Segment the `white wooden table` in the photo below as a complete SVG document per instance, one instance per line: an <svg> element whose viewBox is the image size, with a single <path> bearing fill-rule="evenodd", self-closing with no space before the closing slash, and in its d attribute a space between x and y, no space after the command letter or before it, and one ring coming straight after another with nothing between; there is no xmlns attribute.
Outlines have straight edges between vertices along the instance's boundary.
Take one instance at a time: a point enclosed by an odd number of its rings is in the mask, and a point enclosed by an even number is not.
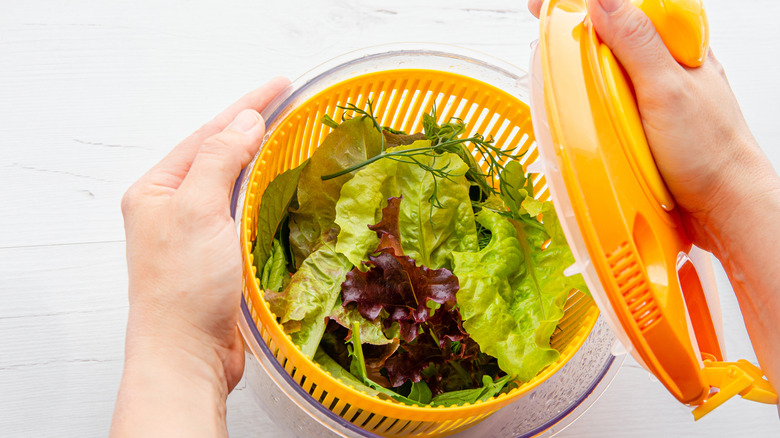
<svg viewBox="0 0 780 438"><path fill-rule="evenodd" d="M87 0L66 2L30 0L0 3L0 371L0 436L99 436L107 433L122 367L123 339L127 308L124 239L119 203L123 191L177 142L240 95L278 74L294 78L325 60L357 48L382 43L408 41L448 43L478 50L526 67L537 22L526 10L525 0L435 1L206 1ZM691 415L629 358L600 402L560 436L780 436L780 422L775 407L734 400L696 424ZM707 0L712 32L712 46L725 66L751 128L776 167L780 168L780 125L778 118L780 64L776 24L780 3L770 0ZM228 423L232 436L284 436L240 384L228 400ZM717 267L730 357L755 360L736 301L721 268Z"/></svg>

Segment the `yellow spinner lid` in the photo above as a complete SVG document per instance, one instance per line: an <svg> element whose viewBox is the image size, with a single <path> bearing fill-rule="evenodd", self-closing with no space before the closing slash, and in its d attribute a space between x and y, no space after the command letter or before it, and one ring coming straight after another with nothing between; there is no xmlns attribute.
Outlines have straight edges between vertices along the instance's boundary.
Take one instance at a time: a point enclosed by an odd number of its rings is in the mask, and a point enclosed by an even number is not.
<svg viewBox="0 0 780 438"><path fill-rule="evenodd" d="M595 300L614 332L641 365L654 374L680 402L696 407L693 412L696 420L735 395L766 403L777 403L777 396L759 369L745 361L725 363L718 297L709 255L693 247L683 228L680 214L658 171L647 143L630 80L608 47L599 40L588 17L586 0L545 0L540 19L540 38L532 60L532 116L540 157L536 171L543 171L577 263L566 274L582 273ZM701 0L634 0L651 19L676 60L690 67L702 65L708 50L708 26Z"/></svg>

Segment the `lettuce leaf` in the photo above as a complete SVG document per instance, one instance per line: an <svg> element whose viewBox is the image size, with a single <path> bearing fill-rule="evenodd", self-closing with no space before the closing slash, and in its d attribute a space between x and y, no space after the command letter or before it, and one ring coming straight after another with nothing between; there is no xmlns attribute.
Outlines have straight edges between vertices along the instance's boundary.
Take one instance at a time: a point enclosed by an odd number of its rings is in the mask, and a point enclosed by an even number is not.
<svg viewBox="0 0 780 438"><path fill-rule="evenodd" d="M446 406L461 405L467 403L474 403L478 401L485 401L499 394L509 381L510 383L511 377L507 375L494 381L490 376L483 375L483 386L479 388L447 392L434 396L430 404L433 406Z"/></svg>
<svg viewBox="0 0 780 438"><path fill-rule="evenodd" d="M355 306L345 307L342 304L340 299L338 301L329 317L345 328L352 329L352 322L359 322L360 335L363 343L375 345L381 345L390 344L393 340L387 338L384 333L382 321L378 319L375 321L371 321L363 317Z"/></svg>
<svg viewBox="0 0 780 438"><path fill-rule="evenodd" d="M393 159L379 160L359 170L351 180L344 184L336 208L336 223L340 228L335 251L342 253L356 266L360 267L377 246L379 239L366 225L378 223L388 198L403 196L399 213L400 240L403 252L423 265L433 269L448 267L450 254L454 250L475 252L478 248L476 230L469 194L469 183L464 176L469 167L455 154L445 153L438 155L414 155L418 163ZM399 146L392 150L402 150L430 146L430 140L420 140L406 146ZM434 177L430 172L422 168L420 164L441 170L452 176L448 178ZM434 198L441 204L433 205Z"/></svg>
<svg viewBox="0 0 780 438"><path fill-rule="evenodd" d="M310 157L309 163L301 173L297 191L298 207L290 210L290 242L296 263L299 267L320 242L339 232L334 220L336 216L335 208L343 184L352 178L352 173L324 181L320 177L346 169L379 154L382 148L382 136L369 117L357 117L345 121L330 133Z"/></svg>
<svg viewBox="0 0 780 438"><path fill-rule="evenodd" d="M405 195L399 215L400 236L404 253L423 265L435 269L451 266L451 252L456 251L477 251L478 247L475 221L469 194L470 182L464 177L469 168L456 154L446 153L439 158L428 158L428 165L435 168L446 168L451 178L434 178L431 173L413 164L404 164L408 171L413 172L418 183L414 179L404 178L399 186L400 193ZM432 205L431 200L435 193L441 206Z"/></svg>
<svg viewBox="0 0 780 438"><path fill-rule="evenodd" d="M323 242L303 262L300 268L292 277L289 283L281 293L266 291L265 298L287 333L291 335L293 342L300 347L302 352L310 357L314 356L326 327L327 317L331 314L341 292L341 284L352 267L346 258L335 252L330 242Z"/></svg>
<svg viewBox="0 0 780 438"><path fill-rule="evenodd" d="M259 209L255 245L253 249L253 261L258 277L260 277L271 253L272 245L280 225L286 216L288 208L295 196L301 172L305 169L309 161L305 160L302 164L279 175L271 181L263 193Z"/></svg>
<svg viewBox="0 0 780 438"><path fill-rule="evenodd" d="M447 269L432 270L424 266L417 266L414 260L406 256L396 256L386 252L382 252L376 256L370 256L370 261L366 263L372 268L364 273L355 268L348 273L341 287L343 307L353 303L362 316L370 321L377 321L384 311L388 316L384 319L385 325L397 321L400 326L400 338L410 343L419 333L420 325L430 319L435 314L430 305L435 303L441 306L435 313L442 322L436 327L442 329L441 337L447 336L450 340L460 340L464 334L459 330L460 316L455 306L459 280ZM452 313L448 318L442 315Z"/></svg>
<svg viewBox="0 0 780 438"><path fill-rule="evenodd" d="M548 209L544 211L544 228L510 220L497 213L487 210L481 211L476 220L492 234L488 246L476 253L454 252L454 272L461 281L457 299L464 322L463 326L484 352L497 358L499 367L508 374L516 376L520 381L527 381L559 358L559 353L550 346L549 340L558 322L563 315L563 307L571 289L584 287L581 276L565 277L562 271L574 262L550 203ZM542 251L542 244L552 237L549 247Z"/></svg>
<svg viewBox="0 0 780 438"><path fill-rule="evenodd" d="M500 183L501 191L500 195L505 204L516 219L525 220L529 220L536 217L540 214L547 210L554 210L550 201L541 201L534 198L533 185L531 178L527 178L521 164L515 161L512 161L506 164L501 174L501 178Z"/></svg>
<svg viewBox="0 0 780 438"><path fill-rule="evenodd" d="M403 251L400 240L400 231L398 219L400 205L402 198L398 197L392 197L388 199L387 206L382 209L382 214L381 221L376 224L367 226L369 229L377 233L377 237L379 238L379 242L375 251L378 252L383 251L390 252L395 255L402 255Z"/></svg>
<svg viewBox="0 0 780 438"><path fill-rule="evenodd" d="M350 356L353 358L350 365L350 372L364 384L370 387L379 393L379 396L387 396L403 403L411 405L417 405L421 403L403 396L389 389L383 387L370 379L368 375L362 348L362 342L360 338L360 332L357 322L353 322L353 336L351 342Z"/></svg>
<svg viewBox="0 0 780 438"><path fill-rule="evenodd" d="M413 143L418 140L425 140L425 135L421 133L411 134L411 135L398 132L390 132L386 126L381 133L384 135L387 147L393 147L401 145L408 145Z"/></svg>
<svg viewBox="0 0 780 438"><path fill-rule="evenodd" d="M386 364L386 369L389 381L391 386L396 387L402 385L408 380L414 383L424 380L423 371L431 365L440 365L451 360L456 358L451 349L442 349L436 339L427 331L423 331L415 339L413 343L404 343L394 355L387 359Z"/></svg>
<svg viewBox="0 0 780 438"><path fill-rule="evenodd" d="M263 268L260 280L260 286L263 290L267 289L278 293L289 282L290 278L286 267L287 263L284 248L278 239L273 239L271 255L268 259Z"/></svg>
<svg viewBox="0 0 780 438"><path fill-rule="evenodd" d="M420 402L421 404L426 405L430 403L432 398L432 393L426 382L422 381L417 382L412 382L411 390L408 396L409 399Z"/></svg>
<svg viewBox="0 0 780 438"><path fill-rule="evenodd" d="M344 383L371 396L376 396L380 392L362 383L363 382L347 371L326 353L320 348L318 348L313 358L313 360L334 377L341 380Z"/></svg>

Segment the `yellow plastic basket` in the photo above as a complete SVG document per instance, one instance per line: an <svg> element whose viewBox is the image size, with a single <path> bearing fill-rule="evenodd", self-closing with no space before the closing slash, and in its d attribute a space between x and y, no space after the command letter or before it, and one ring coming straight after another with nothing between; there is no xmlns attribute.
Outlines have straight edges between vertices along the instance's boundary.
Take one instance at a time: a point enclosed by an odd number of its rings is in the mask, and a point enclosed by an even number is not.
<svg viewBox="0 0 780 438"><path fill-rule="evenodd" d="M392 437L413 436L428 437L449 435L473 425L532 390L561 368L577 351L589 334L598 317L598 308L583 292L573 291L567 301L564 315L550 342L561 354L560 359L531 380L508 392L487 401L453 407L418 407L373 397L344 384L314 363L297 348L283 331L264 299L255 276L251 247L256 236L257 212L263 191L274 177L308 159L331 129L318 122L325 113L337 120L342 112L336 106L351 103L363 108L369 98L382 125L409 132L419 132L421 116L436 105L440 122L457 116L467 122L467 134L478 132L495 139L495 144L503 149L525 152L520 162L525 166L535 161L537 156L529 106L519 98L479 80L449 71L446 67L433 69L388 69L350 77L338 81L292 108L273 127L251 169L240 214L240 234L245 271L245 299L253 321L266 345L288 374L307 392L329 410L355 425L378 435ZM549 197L544 175L533 175L537 193L544 199Z"/></svg>

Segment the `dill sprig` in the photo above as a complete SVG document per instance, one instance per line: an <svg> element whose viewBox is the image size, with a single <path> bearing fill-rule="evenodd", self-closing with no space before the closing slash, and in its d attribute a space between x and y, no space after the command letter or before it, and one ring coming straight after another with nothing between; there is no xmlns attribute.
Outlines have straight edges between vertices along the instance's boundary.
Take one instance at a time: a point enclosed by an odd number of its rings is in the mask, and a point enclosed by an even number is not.
<svg viewBox="0 0 780 438"><path fill-rule="evenodd" d="M479 132L467 138L459 138L465 131L465 124L461 119L453 118L440 126L436 120L436 106L434 105L430 114L423 114L423 131L426 138L431 141L430 146L387 152L382 147L382 153L335 173L322 176L322 180L329 180L357 170L381 159L388 158L394 159L407 158L427 171L433 173L435 177L444 177L443 169L426 166L419 160L412 158L419 155L434 157L444 152L449 152L457 154L469 165L470 169L466 175L472 174L477 179L490 179L493 183L503 168L503 163L510 159L518 159L523 154L514 154L496 147L492 138L485 139ZM337 107L343 109L342 120L348 120L348 111L371 119L373 124L380 133L385 129L395 134L402 132L382 127L373 114L372 101L368 100L367 104L368 110L364 110L350 103ZM475 159L466 146L469 142L487 166L486 171L482 171L477 164ZM479 187L489 194L498 194L497 190L490 184L485 182ZM333 121L329 116L326 120ZM384 135L382 139L384 145Z"/></svg>
<svg viewBox="0 0 780 438"><path fill-rule="evenodd" d="M522 154L513 154L494 145L494 140L477 133L466 139L459 138L466 130L465 123L462 119L453 117L447 122L440 125L437 122L435 103L430 114L423 114L423 128L426 138L430 140L433 148L443 147L450 152L456 153L469 166L469 170L466 174L467 178L477 185L485 198L491 195L499 195L499 191L495 189L497 178L503 169L503 164L509 160L521 158ZM483 170L477 162L477 158L488 166ZM473 151L476 152L476 156L466 147L466 143L470 143Z"/></svg>
<svg viewBox="0 0 780 438"><path fill-rule="evenodd" d="M496 181L503 169L503 163L519 158L522 154L513 154L494 145L494 140L477 133L465 138L460 138L466 131L466 125L463 120L454 117L440 125L437 121L435 103L430 113L424 113L422 122L425 138L430 141L430 145L386 152L384 135L382 135L382 146L380 154L335 173L322 176L321 180L329 180L352 172L382 159L390 159L415 165L427 172L433 177L434 190L428 200L431 205L431 218L433 214L433 208L445 208L439 197L438 189L439 179L449 179L465 175L474 185L478 186L484 197L498 194ZM351 103L337 107L343 110L342 121L349 119L348 113L352 113L352 117L358 116L370 118L374 126L381 134L384 129L397 134L402 132L381 126L373 113L372 101L367 100L367 109L362 109ZM465 174L456 174L449 170L446 162L437 167L436 162L444 152L456 153L469 167ZM324 116L322 122L331 127L336 124L330 117ZM478 165L477 158L487 166L484 170ZM471 151L476 151L476 158ZM422 157L431 158L423 161Z"/></svg>
<svg viewBox="0 0 780 438"><path fill-rule="evenodd" d="M342 122L350 118L347 116L349 112L370 118L375 128L379 131L382 143L380 156L385 150L386 142L383 135L381 135L384 128L380 124L373 113L373 108L371 99L368 99L366 104L367 110L360 109L354 104L347 102L347 104L343 106L338 105L337 108L344 110L341 118ZM322 176L322 180L331 179ZM342 176L344 173L341 173ZM336 176L331 177L335 178Z"/></svg>

